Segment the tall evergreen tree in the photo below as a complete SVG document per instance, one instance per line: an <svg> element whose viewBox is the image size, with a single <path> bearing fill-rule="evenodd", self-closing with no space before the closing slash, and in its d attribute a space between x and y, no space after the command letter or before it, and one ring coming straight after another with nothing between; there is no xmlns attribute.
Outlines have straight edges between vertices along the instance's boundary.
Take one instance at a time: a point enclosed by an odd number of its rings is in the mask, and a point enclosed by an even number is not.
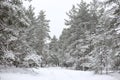
<svg viewBox="0 0 120 80"><path fill-rule="evenodd" d="M1 41L0 48L1 46L0 50L3 51L0 53L4 55L4 56L1 61L4 61L1 63L3 63L7 64L6 61L7 63L7 60L9 60L8 61L8 65L10 63L11 65L11 61L10 56L8 57L8 56L6 57L6 55L12 55L16 55L12 52L14 52L16 48L11 45L11 43L12 45L14 41L16 42L17 40L18 42L22 32L24 32L24 30L28 25L29 27L29 23L30 23L27 17L26 18L24 7L22 5L22 1L18 0L3 0L1 1L0 2L0 10L1 12L0 17L0 21L2 29L0 33L1 35L0 37ZM9 58L10 59L8 59L6 58ZM12 54L9 54L10 53ZM13 65L13 62L12 63Z"/></svg>
<svg viewBox="0 0 120 80"><path fill-rule="evenodd" d="M56 37L57 36L53 36L53 38L52 38L50 43L49 44L49 63L51 63L51 65L59 66L59 58L60 60L59 55L60 55L59 52L59 46L58 41Z"/></svg>
<svg viewBox="0 0 120 80"><path fill-rule="evenodd" d="M49 37L49 32L48 34L49 30L49 20L46 19L46 16L44 11L40 11L40 12L37 18L37 27L35 31L37 32L35 32L36 36L36 37L38 41L37 40L38 45L36 46L37 52L40 56L41 54L42 56L44 47L46 41Z"/></svg>
<svg viewBox="0 0 120 80"><path fill-rule="evenodd" d="M68 14L68 15L70 19L68 20L66 20L66 24L70 26L69 30L70 34L70 36L66 39L68 39L68 43L67 47L68 46L66 50L65 51L66 55L71 57L70 59L69 57L67 58L71 60L69 61L74 61L71 63L74 63L74 66L75 64L77 69L79 67L83 64L79 62L86 61L85 58L86 53L87 55L88 45L85 34L87 33L85 32L88 32L90 28L90 19L91 17L89 11L89 5L86 3L82 1L80 2L82 3L78 4L78 8L77 9L74 5L72 9ZM83 59L85 60L82 60Z"/></svg>

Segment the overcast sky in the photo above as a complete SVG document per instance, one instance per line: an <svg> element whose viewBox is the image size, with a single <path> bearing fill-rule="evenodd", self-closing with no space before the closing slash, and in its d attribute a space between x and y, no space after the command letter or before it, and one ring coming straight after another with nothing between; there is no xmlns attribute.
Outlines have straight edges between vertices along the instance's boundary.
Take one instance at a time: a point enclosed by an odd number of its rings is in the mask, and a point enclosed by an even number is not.
<svg viewBox="0 0 120 80"><path fill-rule="evenodd" d="M50 20L50 36L52 37L54 35L58 36L57 37L57 38L61 35L62 31L65 26L64 23L65 21L63 20L67 18L66 12L67 12L71 9L73 4L81 3L79 2L82 0L32 0L32 2L31 3L25 2L24 4L26 7L30 4L34 5L32 6L35 7L35 11L36 15L38 14L40 10L42 10L46 11L46 16L47 14L46 18ZM86 0L87 2L92 0Z"/></svg>

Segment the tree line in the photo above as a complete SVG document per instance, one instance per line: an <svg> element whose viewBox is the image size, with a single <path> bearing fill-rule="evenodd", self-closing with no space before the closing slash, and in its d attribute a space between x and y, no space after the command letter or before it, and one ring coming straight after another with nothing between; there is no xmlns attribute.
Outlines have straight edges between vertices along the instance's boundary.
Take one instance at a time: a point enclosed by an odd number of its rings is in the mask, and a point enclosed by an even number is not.
<svg viewBox="0 0 120 80"><path fill-rule="evenodd" d="M45 11L41 10L38 15L39 16L35 16L34 9L35 8L30 5L28 9L26 9L23 5L23 1L21 0L1 0L0 3L0 65L8 66L25 67L38 67L55 66L66 67L78 70L92 70L96 72L96 73L100 73L102 74L105 70L107 74L109 70L117 70L117 72L120 68L120 40L119 36L120 36L119 32L120 22L120 4L119 0L109 0L102 2L101 2L97 0L92 0L92 2L88 3L87 3L82 0L79 4L75 5L73 5L71 10L70 11L66 13L69 19L65 19L65 26L67 26L63 31L61 35L58 40L55 36L51 38L49 34L49 28L50 28L49 24L50 20L46 19Z"/></svg>

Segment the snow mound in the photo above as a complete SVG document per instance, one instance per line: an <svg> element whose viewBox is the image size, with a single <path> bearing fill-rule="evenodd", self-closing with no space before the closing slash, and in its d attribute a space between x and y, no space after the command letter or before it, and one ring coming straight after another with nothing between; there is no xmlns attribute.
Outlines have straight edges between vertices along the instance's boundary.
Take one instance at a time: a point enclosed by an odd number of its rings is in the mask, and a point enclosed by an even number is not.
<svg viewBox="0 0 120 80"><path fill-rule="evenodd" d="M28 69L31 70L36 73L38 74L28 73L30 74L26 73L22 74L24 73L12 73L14 72L9 73L3 72L5 73L1 72L0 75L0 80L118 80L113 77L108 75L96 75L92 72L84 71L80 71L70 70L59 68L40 68L36 69Z"/></svg>

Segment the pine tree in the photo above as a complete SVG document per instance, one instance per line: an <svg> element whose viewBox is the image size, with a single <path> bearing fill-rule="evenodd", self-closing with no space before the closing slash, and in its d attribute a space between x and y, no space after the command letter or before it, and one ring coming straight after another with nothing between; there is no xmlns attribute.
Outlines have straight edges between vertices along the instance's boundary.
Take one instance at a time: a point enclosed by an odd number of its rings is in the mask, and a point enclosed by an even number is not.
<svg viewBox="0 0 120 80"><path fill-rule="evenodd" d="M105 70L106 70L106 73L108 73L108 70L112 68L112 63L113 65L112 61L113 63L113 58L115 51L113 47L114 45L115 47L115 40L112 40L115 38L116 40L116 36L117 36L115 29L117 28L113 25L115 24L111 24L111 21L113 21L113 17L111 17L113 12L114 11L109 10L105 10L107 11L104 11L100 17L99 19L98 17L98 24L96 26L96 33L92 43L94 46L94 48L92 52L91 52L94 58L93 60L96 61L92 63L96 63L92 66L95 66L92 68L97 68L94 70L98 72L99 74L99 71L102 75L102 71Z"/></svg>
<svg viewBox="0 0 120 80"><path fill-rule="evenodd" d="M120 54L119 49L120 49L119 45L120 47L119 42L120 44L119 39L120 39L119 36L120 20L120 16L119 18L120 14L120 1L118 0L108 0L105 2L107 6L108 5L115 3L114 4L116 5L112 6L111 10L110 8L111 13L112 11L111 16L113 16L111 21L110 22L111 27L109 28L115 28L114 31L115 29L114 33L116 30L116 34L114 34L114 36L112 40L114 44L113 45L113 52L116 53L112 56L114 56L113 60L114 60L112 64L115 64L113 65L113 69L114 69L118 70L120 65L119 66L119 61L120 57L119 56Z"/></svg>
<svg viewBox="0 0 120 80"><path fill-rule="evenodd" d="M59 52L59 46L58 41L56 37L57 36L53 36L53 38L52 38L50 43L49 44L49 63L51 63L51 65L59 66L59 58L60 60L59 55L60 55Z"/></svg>
<svg viewBox="0 0 120 80"><path fill-rule="evenodd" d="M37 18L37 27L35 31L36 31L35 34L38 41L37 42L38 46L37 44L36 49L39 51L37 53L40 55L44 54L43 53L44 46L46 41L49 37L49 33L48 35L49 29L49 20L46 19L46 16L44 11L40 11L40 12Z"/></svg>
<svg viewBox="0 0 120 80"><path fill-rule="evenodd" d="M65 49L66 51L68 44L69 46L68 42L69 40L68 39L70 36L70 32L68 27L67 29L63 29L62 34L59 39L58 41L59 43L59 52L61 56L60 58L60 62L61 66L66 66L67 68L67 64L66 64L68 59L67 58L67 54L66 56Z"/></svg>
<svg viewBox="0 0 120 80"><path fill-rule="evenodd" d="M78 7L77 9L74 5L72 9L69 13L67 13L70 19L68 20L66 20L66 25L70 26L69 30L70 34L68 34L69 36L67 39L67 43L68 43L67 47L65 51L66 56L68 56L68 63L69 61L71 62L72 60L72 64L76 66L76 70L77 68L81 68L82 64L83 62L84 64L84 60L86 63L87 59L86 61L85 56L89 53L87 52L89 47L88 45L89 45L86 39L88 38L86 38L86 34L90 29L90 19L91 17L89 11L89 7L88 9L89 5L88 4L82 1L79 5L78 3ZM80 63L81 61L82 63Z"/></svg>
<svg viewBox="0 0 120 80"><path fill-rule="evenodd" d="M25 27L29 26L29 21L27 17L25 15L24 7L22 5L22 1L18 0L13 0L9 1L7 0L3 0L1 1L0 2L0 9L1 13L0 16L1 30L0 34L1 34L0 38L1 40L0 49L2 53L0 53L4 56L2 56L3 61L2 59L3 62L0 63L4 64L8 64L9 65L14 64L14 60L9 57L11 56L7 57L5 55L15 55L14 50L15 52L15 47L12 46L14 45L10 45L14 42L15 40L15 42L19 40L20 34L20 33L24 31ZM12 54L7 54L10 53Z"/></svg>

